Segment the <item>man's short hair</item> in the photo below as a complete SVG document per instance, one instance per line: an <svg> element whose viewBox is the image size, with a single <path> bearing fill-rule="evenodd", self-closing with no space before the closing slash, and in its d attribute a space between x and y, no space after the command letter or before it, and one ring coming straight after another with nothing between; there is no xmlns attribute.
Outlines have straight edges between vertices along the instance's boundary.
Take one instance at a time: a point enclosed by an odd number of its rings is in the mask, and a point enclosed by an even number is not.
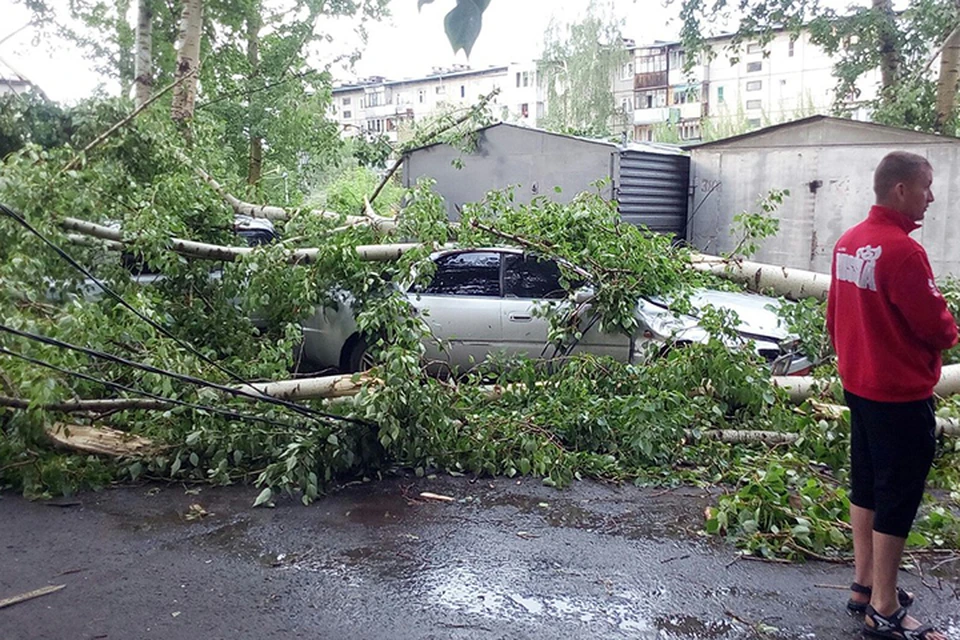
<svg viewBox="0 0 960 640"><path fill-rule="evenodd" d="M874 173L874 192L878 198L884 198L898 183L911 181L917 177L924 168L933 168L929 161L921 155L903 151L895 151L888 154L881 160Z"/></svg>

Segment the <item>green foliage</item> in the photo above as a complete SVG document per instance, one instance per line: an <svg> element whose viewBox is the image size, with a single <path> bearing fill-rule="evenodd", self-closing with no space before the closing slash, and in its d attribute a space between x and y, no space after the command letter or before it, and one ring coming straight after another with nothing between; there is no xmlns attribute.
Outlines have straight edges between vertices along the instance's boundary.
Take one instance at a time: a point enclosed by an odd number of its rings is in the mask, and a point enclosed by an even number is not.
<svg viewBox="0 0 960 640"><path fill-rule="evenodd" d="M342 172L328 184L310 196L309 203L313 206L324 207L332 211L356 214L364 209L364 199L369 198L380 181L379 175L367 167L355 167ZM386 213L399 204L404 192L394 181L389 181L372 206L378 211Z"/></svg>
<svg viewBox="0 0 960 640"><path fill-rule="evenodd" d="M736 246L726 257L743 258L752 256L759 248L763 240L776 234L779 229L779 219L772 216L782 203L785 197L790 195L789 190L772 189L764 196L758 199L759 212L742 212L735 215L733 219L734 226L730 231L731 235L736 235L740 237Z"/></svg>
<svg viewBox="0 0 960 640"><path fill-rule="evenodd" d="M456 0L456 5L446 16L444 22L444 29L455 54L462 49L469 58L474 44L480 33L482 26L482 17L483 13L489 5L490 0ZM426 4L432 4L434 0L417 0L419 10Z"/></svg>
<svg viewBox="0 0 960 640"><path fill-rule="evenodd" d="M619 132L627 114L620 112L610 88L611 83L620 71L620 67L628 61L629 55L622 41L621 30L622 22L615 19L612 7L599 0L592 0L582 21L563 26L553 21L545 34L544 49L537 64L538 82L546 89L548 110L541 124L544 128L560 132L576 131L578 135L605 138Z"/></svg>

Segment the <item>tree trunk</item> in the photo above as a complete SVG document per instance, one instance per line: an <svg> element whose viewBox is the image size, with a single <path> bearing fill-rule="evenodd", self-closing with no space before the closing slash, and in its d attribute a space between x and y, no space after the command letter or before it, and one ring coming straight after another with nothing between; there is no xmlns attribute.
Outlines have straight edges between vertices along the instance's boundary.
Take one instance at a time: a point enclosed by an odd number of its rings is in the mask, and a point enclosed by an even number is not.
<svg viewBox="0 0 960 640"><path fill-rule="evenodd" d="M178 39L180 44L175 75L177 79L193 72L199 67L200 48L203 22L202 17L203 4L201 0L184 0ZM197 73L193 75L177 86L173 97L172 116L175 121L182 122L193 117L197 86Z"/></svg>
<svg viewBox="0 0 960 640"><path fill-rule="evenodd" d="M258 94L252 94L249 101L248 124L250 143L247 183L254 188L260 183L262 173L263 138L259 133L262 117L261 100ZM252 90L259 75L260 59L260 50L259 33L262 23L260 1L253 1L247 19L247 57L250 68L249 85Z"/></svg>
<svg viewBox="0 0 960 640"><path fill-rule="evenodd" d="M791 401L799 404L827 389L831 385L840 383L835 379L828 379L824 380L800 376L778 376L773 378L774 384L787 392ZM943 397L960 394L960 364L943 366L940 379L934 389L936 395Z"/></svg>
<svg viewBox="0 0 960 640"><path fill-rule="evenodd" d="M152 0L138 0L138 18L136 36L135 71L135 105L139 107L146 103L150 98L152 92L153 82L152 55L152 35L153 13Z"/></svg>
<svg viewBox="0 0 960 640"><path fill-rule="evenodd" d="M940 68L937 89L936 109L937 109L935 125L937 131L942 134L952 132L945 130L946 126L955 116L957 105L958 81L960 77L960 28L956 28L948 35L941 52Z"/></svg>
<svg viewBox="0 0 960 640"><path fill-rule="evenodd" d="M759 292L772 289L779 295L795 300L812 297L822 301L826 299L831 280L831 275L773 265L742 260L727 260L720 257L694 253L691 259L691 267L701 271L708 271L720 276L746 285L749 289Z"/></svg>
<svg viewBox="0 0 960 640"><path fill-rule="evenodd" d="M897 32L896 19L891 0L872 0L872 8L878 13L881 20L878 43L881 59L882 94L893 91L898 78L900 60L897 39Z"/></svg>
<svg viewBox="0 0 960 640"><path fill-rule="evenodd" d="M127 16L130 6L130 0L117 0L115 4L117 13L114 27L116 40L118 47L117 55L118 77L121 89L121 95L128 96L135 81L135 41L136 35L127 20Z"/></svg>

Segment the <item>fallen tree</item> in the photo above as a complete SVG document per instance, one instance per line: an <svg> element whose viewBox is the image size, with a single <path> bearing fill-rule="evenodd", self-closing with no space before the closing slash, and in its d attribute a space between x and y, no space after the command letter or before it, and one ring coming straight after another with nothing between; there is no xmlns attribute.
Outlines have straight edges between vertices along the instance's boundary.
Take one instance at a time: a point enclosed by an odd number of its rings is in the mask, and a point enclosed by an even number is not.
<svg viewBox="0 0 960 640"><path fill-rule="evenodd" d="M839 386L839 379L823 379L801 376L780 376L772 378L777 387L784 389L792 402L799 404L810 398L830 394L831 388ZM943 366L940 380L933 390L936 395L943 397L960 394L960 364Z"/></svg>
<svg viewBox="0 0 960 640"><path fill-rule="evenodd" d="M779 295L792 300L800 300L806 298L814 298L821 301L826 300L831 280L831 275L738 259L729 259L703 254L692 254L691 264L694 269L711 273L745 285L752 291L761 292L772 291Z"/></svg>

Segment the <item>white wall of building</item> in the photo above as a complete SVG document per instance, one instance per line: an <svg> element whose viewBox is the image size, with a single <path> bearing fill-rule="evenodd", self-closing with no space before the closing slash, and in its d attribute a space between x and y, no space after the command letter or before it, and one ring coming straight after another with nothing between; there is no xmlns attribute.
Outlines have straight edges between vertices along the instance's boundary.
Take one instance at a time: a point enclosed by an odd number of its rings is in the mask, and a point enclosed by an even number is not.
<svg viewBox="0 0 960 640"><path fill-rule="evenodd" d="M489 105L494 119L535 127L545 110L543 99L538 97L536 68L534 62L475 70L455 69L437 72L426 77L396 81L377 79L360 84L335 88L330 114L343 128L344 135L350 136L362 132L384 135L393 142L399 140L410 123L427 119L455 110L469 108L495 89L501 90Z"/></svg>

